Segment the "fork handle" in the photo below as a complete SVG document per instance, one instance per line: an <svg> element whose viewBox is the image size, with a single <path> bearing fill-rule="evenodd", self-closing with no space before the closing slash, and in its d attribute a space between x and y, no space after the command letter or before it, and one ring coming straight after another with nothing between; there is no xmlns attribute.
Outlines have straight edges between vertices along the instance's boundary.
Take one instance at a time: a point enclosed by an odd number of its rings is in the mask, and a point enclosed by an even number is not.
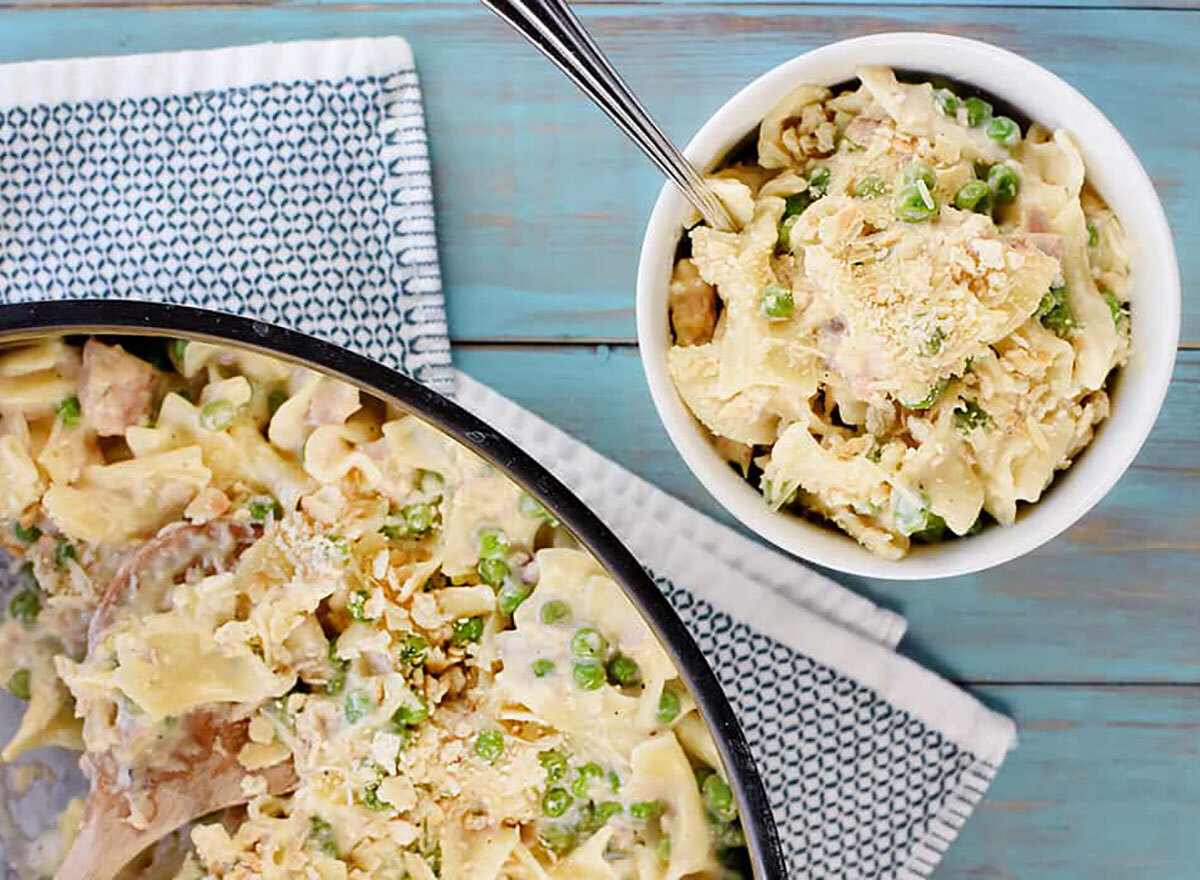
<svg viewBox="0 0 1200 880"><path fill-rule="evenodd" d="M697 171L667 137L633 94L564 0L482 0L483 4L516 30L547 57L614 121L617 125L678 188L712 228L733 229L734 225L726 209Z"/></svg>

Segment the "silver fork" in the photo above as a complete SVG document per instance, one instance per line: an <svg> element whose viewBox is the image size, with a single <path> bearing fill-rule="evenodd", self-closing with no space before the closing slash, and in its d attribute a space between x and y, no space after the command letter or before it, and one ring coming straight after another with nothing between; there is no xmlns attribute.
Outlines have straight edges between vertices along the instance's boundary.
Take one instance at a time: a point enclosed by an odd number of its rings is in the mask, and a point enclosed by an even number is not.
<svg viewBox="0 0 1200 880"><path fill-rule="evenodd" d="M667 137L627 86L564 0L481 0L484 4L543 53L613 120L617 125L678 188L712 228L731 230L736 227L721 201L692 165Z"/></svg>

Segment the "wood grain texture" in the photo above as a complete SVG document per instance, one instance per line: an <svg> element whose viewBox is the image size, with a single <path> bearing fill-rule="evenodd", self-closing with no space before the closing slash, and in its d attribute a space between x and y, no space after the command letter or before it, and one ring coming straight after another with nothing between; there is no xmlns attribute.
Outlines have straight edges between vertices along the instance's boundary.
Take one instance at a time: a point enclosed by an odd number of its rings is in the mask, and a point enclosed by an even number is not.
<svg viewBox="0 0 1200 880"><path fill-rule="evenodd" d="M1196 877L1200 846L1194 830L1200 820L1200 754L1200 688L1088 687L989 687L978 690L981 697L1013 714L1020 727L1020 743L993 784L988 797L967 824L934 877L943 880L1124 880L1136 877L1158 880L1189 880Z"/></svg>
<svg viewBox="0 0 1200 880"><path fill-rule="evenodd" d="M1138 460L1112 493L1079 524L1032 555L985 573L946 580L913 584L837 576L841 581L907 616L911 626L903 650L951 677L968 681L1060 681L1077 682L1178 681L1200 682L1200 641L1195 637L1200 600L1197 577L1200 554L1200 492L1177 490L1181 486L1196 487L1200 466L1200 442L1194 429L1200 418L1200 353L1184 353L1161 420ZM634 348L549 348L533 350L488 347L459 349L455 355L461 368L679 498L733 526L733 522L690 474L670 443L655 414Z"/></svg>
<svg viewBox="0 0 1200 880"><path fill-rule="evenodd" d="M358 35L404 34L413 44L424 80L435 167L444 272L454 334L466 337L633 337L634 268L642 229L661 182L646 161L558 72L481 7L453 5L123 9L29 9L0 11L0 60L203 47L259 41ZM1200 18L1191 11L1125 12L1115 10L718 4L676 5L586 5L580 13L670 134L684 141L721 102L747 81L784 59L838 38L890 30L928 29L979 37L1027 55L1063 76L1091 97L1127 135L1155 180L1181 244L1200 237L1200 189L1191 184L1200 148L1200 54L1195 51ZM1200 280L1200 251L1180 247L1185 289L1195 291ZM1184 339L1200 342L1200 302L1185 303Z"/></svg>

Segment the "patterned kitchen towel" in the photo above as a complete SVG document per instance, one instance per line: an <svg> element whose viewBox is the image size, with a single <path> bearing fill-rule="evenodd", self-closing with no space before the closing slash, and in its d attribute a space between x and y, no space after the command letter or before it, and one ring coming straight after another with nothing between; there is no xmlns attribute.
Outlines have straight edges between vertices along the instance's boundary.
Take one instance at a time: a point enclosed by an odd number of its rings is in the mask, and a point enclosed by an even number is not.
<svg viewBox="0 0 1200 880"><path fill-rule="evenodd" d="M447 393L454 389L437 262L428 155L417 78L407 43L391 38L257 46L211 51L0 66L0 300L82 296L163 299L242 313L327 337L390 364ZM684 506L468 377L458 376L459 399L537 456L594 507L648 567L706 650L740 714L769 787L794 878L907 878L929 876L1016 740L1013 723L891 650L904 633L903 619Z"/></svg>

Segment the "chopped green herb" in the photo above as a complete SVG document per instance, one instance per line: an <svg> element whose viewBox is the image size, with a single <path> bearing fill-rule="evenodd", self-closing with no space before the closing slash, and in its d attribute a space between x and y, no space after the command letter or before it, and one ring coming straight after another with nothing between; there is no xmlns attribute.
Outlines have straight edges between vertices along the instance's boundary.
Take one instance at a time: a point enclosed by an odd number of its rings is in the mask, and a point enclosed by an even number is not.
<svg viewBox="0 0 1200 880"><path fill-rule="evenodd" d="M965 401L962 405L955 408L953 412L953 418L956 428L962 431L967 432L986 427L990 422L990 416L974 401Z"/></svg>
<svg viewBox="0 0 1200 880"><path fill-rule="evenodd" d="M10 678L6 686L9 691L15 696L23 700L31 700L31 671L26 668L22 668L15 671Z"/></svg>
<svg viewBox="0 0 1200 880"><path fill-rule="evenodd" d="M414 703L403 703L393 712L392 720L394 724L407 727L416 726L428 718L430 713L428 703L423 696L416 695Z"/></svg>
<svg viewBox="0 0 1200 880"><path fill-rule="evenodd" d="M478 643L482 637L484 622L481 615L456 621L452 626L451 643L456 646L463 647L471 643Z"/></svg>
<svg viewBox="0 0 1200 880"><path fill-rule="evenodd" d="M354 692L346 696L344 703L344 713L347 721L352 724L357 722L367 715L374 707L374 701L366 694L362 692Z"/></svg>
<svg viewBox="0 0 1200 880"><path fill-rule="evenodd" d="M365 604L370 595L365 591L355 591L348 596L347 603L347 609L352 619L359 621L364 621L368 619L367 613L365 609Z"/></svg>
<svg viewBox="0 0 1200 880"><path fill-rule="evenodd" d="M790 251L791 247L791 237L792 231L799 219L798 215L793 215L784 218L781 222L777 242L777 249L784 252Z"/></svg>
<svg viewBox="0 0 1200 880"><path fill-rule="evenodd" d="M248 500L246 506L252 522L259 523L265 522L270 516L277 520L282 518L282 507L272 496L254 496Z"/></svg>
<svg viewBox="0 0 1200 880"><path fill-rule="evenodd" d="M532 663L532 670L536 678L544 678L554 670L555 664L551 660L543 658L539 658Z"/></svg>
<svg viewBox="0 0 1200 880"><path fill-rule="evenodd" d="M77 397L72 396L64 399L56 406L55 411L65 427L73 427L77 425L81 419L82 413L80 401Z"/></svg>
<svg viewBox="0 0 1200 880"><path fill-rule="evenodd" d="M1095 249L1099 243L1099 235L1097 227L1090 221L1086 223L1087 239L1087 247L1090 249Z"/></svg>
<svg viewBox="0 0 1200 880"><path fill-rule="evenodd" d="M798 217L812 203L813 199L809 192L805 191L785 197L785 210L782 219L786 220L793 217Z"/></svg>
<svg viewBox="0 0 1200 880"><path fill-rule="evenodd" d="M42 535L42 531L35 524L28 527L23 526L19 521L14 520L13 527L13 533L15 538L22 543L30 544L38 540Z"/></svg>
<svg viewBox="0 0 1200 880"><path fill-rule="evenodd" d="M416 666L423 664L427 656L428 650L428 642L422 635L412 634L405 638L400 649L400 660L407 665Z"/></svg>
<svg viewBox="0 0 1200 880"><path fill-rule="evenodd" d="M884 180L880 177L872 175L858 180L853 187L853 195L858 198L871 199L879 197L886 194L889 188Z"/></svg>
<svg viewBox="0 0 1200 880"><path fill-rule="evenodd" d="M502 731L493 728L481 731L475 740L474 749L476 755L489 764L494 764L502 755L504 751L504 741Z"/></svg>
<svg viewBox="0 0 1200 880"><path fill-rule="evenodd" d="M335 841L333 828L331 824L317 816L311 816L309 837L323 854L335 858L339 857L339 850Z"/></svg>
<svg viewBox="0 0 1200 880"><path fill-rule="evenodd" d="M1114 294L1106 289L1101 289L1100 292L1110 310L1114 324L1119 325L1122 320L1128 316L1128 303L1124 302Z"/></svg>

